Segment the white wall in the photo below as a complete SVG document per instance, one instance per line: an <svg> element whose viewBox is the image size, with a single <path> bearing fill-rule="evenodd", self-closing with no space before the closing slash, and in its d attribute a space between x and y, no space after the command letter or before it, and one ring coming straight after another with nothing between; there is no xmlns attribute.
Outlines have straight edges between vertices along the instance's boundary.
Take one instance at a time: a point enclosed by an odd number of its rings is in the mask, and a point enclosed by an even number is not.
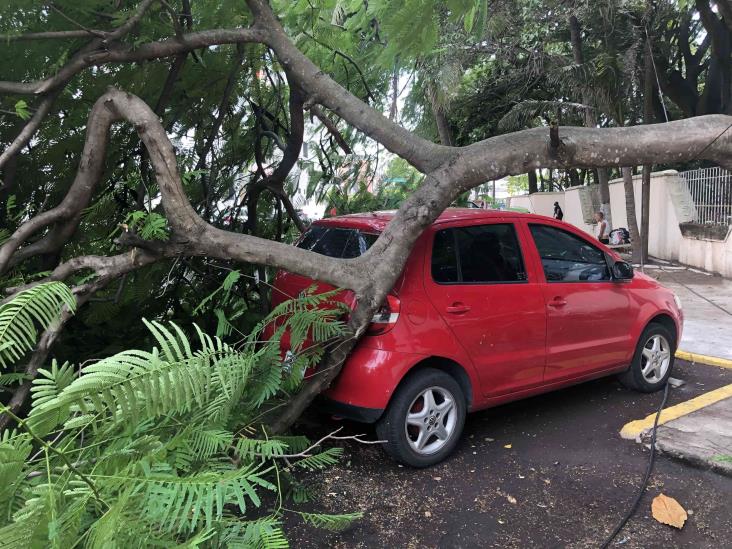
<svg viewBox="0 0 732 549"><path fill-rule="evenodd" d="M690 222L694 217L694 204L685 185L674 170L653 173L651 179L649 225L649 254L660 259L671 260L719 274L732 278L732 230L723 241L683 236L678 223ZM593 235L595 226L586 222L591 218L593 203L590 187L574 187L563 193L538 193L509 199L509 206L520 206L542 215L552 215L554 201L558 201L564 212L564 220ZM612 217L612 228L627 227L624 186L621 178L609 182ZM641 175L636 175L633 180L637 222L640 231L641 199Z"/></svg>
<svg viewBox="0 0 732 549"><path fill-rule="evenodd" d="M594 236L595 225L587 222L592 218L593 212L593 205L589 187L573 187L565 191L565 197L563 210L564 214L564 221L572 224Z"/></svg>
<svg viewBox="0 0 732 549"><path fill-rule="evenodd" d="M507 198L507 203L509 207L520 207L528 209L530 212L552 217L554 210L554 202L558 202L561 208L564 210L565 192L545 192L543 193L534 193L530 195L515 196Z"/></svg>

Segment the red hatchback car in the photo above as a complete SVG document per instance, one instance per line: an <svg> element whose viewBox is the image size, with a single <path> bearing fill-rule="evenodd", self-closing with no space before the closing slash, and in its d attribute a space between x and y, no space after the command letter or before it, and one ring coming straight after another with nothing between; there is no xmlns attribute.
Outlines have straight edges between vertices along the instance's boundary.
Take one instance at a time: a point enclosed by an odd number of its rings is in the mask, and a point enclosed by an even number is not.
<svg viewBox="0 0 732 549"><path fill-rule="evenodd" d="M615 253L571 225L542 216L490 210L448 209L419 238L403 271L381 310L376 314L368 334L358 343L336 381L325 393L325 403L336 415L375 424L389 454L404 463L421 468L439 462L453 451L462 432L466 413L616 373L625 385L648 393L662 388L669 377L683 322L680 302L673 293L648 276L637 273ZM331 257L352 258L365 252L392 218L393 212L377 212L335 217L315 222L296 245ZM272 300L276 304L315 284L311 279L282 271L276 277ZM319 283L320 290L332 289Z"/></svg>

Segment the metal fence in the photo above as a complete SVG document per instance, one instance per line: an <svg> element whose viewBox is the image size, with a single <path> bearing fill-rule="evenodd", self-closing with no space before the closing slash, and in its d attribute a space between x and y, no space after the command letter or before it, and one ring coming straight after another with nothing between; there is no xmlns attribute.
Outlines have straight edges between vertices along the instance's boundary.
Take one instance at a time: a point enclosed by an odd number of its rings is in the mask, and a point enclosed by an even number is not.
<svg viewBox="0 0 732 549"><path fill-rule="evenodd" d="M686 171L679 174L687 186L695 207L694 222L702 224L711 224L732 225L732 172L718 167Z"/></svg>

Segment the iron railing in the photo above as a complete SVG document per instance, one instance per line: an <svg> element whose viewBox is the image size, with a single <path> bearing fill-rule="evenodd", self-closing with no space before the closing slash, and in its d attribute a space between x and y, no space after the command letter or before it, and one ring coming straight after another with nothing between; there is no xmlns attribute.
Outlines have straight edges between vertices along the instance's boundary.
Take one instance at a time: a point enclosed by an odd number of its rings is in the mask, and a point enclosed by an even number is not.
<svg viewBox="0 0 732 549"><path fill-rule="evenodd" d="M695 206L694 222L701 224L711 224L732 225L732 172L718 167L686 171L679 174L687 187Z"/></svg>

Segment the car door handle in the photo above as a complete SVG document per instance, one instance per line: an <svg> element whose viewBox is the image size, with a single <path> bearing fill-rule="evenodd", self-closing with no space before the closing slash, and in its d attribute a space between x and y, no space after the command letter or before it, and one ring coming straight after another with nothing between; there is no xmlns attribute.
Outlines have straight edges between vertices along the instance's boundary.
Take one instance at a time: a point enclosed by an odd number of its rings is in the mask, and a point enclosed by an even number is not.
<svg viewBox="0 0 732 549"><path fill-rule="evenodd" d="M462 303L456 302L451 305L446 307L446 312L452 314L462 314L470 311L471 307L468 305Z"/></svg>
<svg viewBox="0 0 732 549"><path fill-rule="evenodd" d="M568 302L563 298L559 296L555 296L552 300L548 302L548 306L556 308L560 308L565 306Z"/></svg>

